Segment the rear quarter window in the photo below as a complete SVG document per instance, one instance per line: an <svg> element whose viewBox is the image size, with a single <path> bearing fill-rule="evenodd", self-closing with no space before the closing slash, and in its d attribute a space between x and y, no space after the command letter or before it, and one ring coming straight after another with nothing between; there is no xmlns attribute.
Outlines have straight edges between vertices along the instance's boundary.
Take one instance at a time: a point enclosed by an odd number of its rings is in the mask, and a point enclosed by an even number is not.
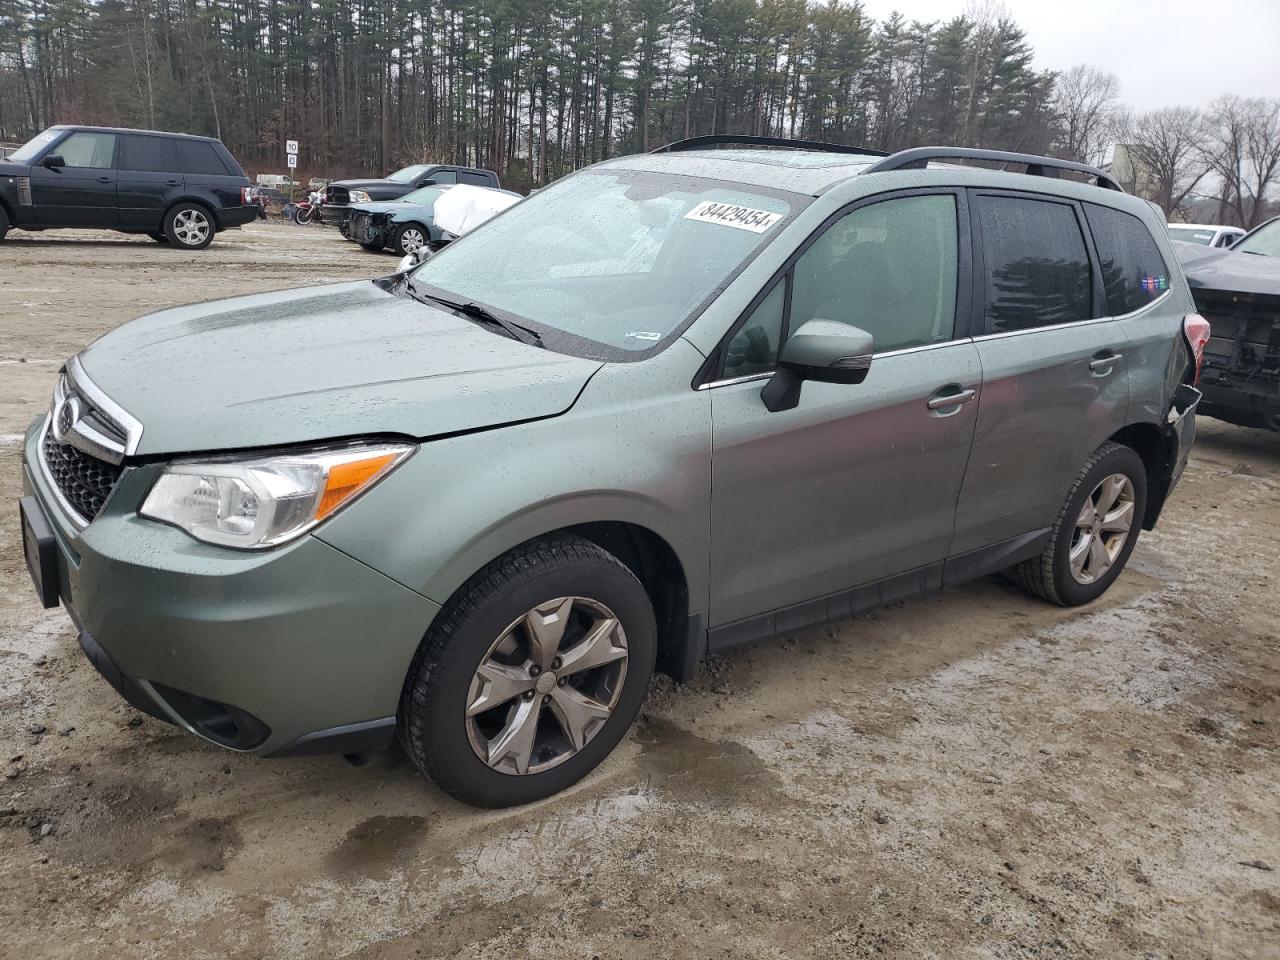
<svg viewBox="0 0 1280 960"><path fill-rule="evenodd" d="M175 145L180 167L185 174L222 176L233 175L220 158L211 143L195 140L176 140Z"/></svg>
<svg viewBox="0 0 1280 960"><path fill-rule="evenodd" d="M1110 315L1121 315L1136 311L1160 296L1169 288L1170 280L1167 266L1147 226L1136 216L1107 207L1086 202L1085 210L1100 262Z"/></svg>

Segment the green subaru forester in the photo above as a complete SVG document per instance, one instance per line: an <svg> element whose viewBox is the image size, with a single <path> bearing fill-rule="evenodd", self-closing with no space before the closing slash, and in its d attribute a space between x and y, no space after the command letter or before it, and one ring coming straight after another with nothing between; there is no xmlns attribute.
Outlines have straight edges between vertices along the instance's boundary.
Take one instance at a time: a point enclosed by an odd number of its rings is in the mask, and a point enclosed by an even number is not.
<svg viewBox="0 0 1280 960"><path fill-rule="evenodd" d="M64 604L94 665L133 706L229 749L273 756L335 751L356 757L399 740L420 769L455 797L486 807L531 802L575 783L611 752L638 713L655 667L687 680L704 655L1005 569L1037 596L1068 606L1092 601L1111 585L1178 478L1193 440L1198 364L1207 337L1156 210L1091 168L1029 156L925 147L896 154L763 138L705 138L584 169L537 193L425 262L389 277L169 309L121 326L66 363L49 412L26 435L21 513L27 561L44 604ZM997 161L1023 174L936 161Z"/></svg>

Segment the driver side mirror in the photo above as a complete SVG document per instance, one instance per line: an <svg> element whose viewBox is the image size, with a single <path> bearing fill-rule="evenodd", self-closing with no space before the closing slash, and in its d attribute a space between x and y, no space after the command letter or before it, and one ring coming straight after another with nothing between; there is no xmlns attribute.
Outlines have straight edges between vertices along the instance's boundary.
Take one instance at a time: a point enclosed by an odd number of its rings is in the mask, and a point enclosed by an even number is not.
<svg viewBox="0 0 1280 960"><path fill-rule="evenodd" d="M856 385L864 381L869 371L874 350L874 341L871 334L857 327L822 319L813 319L802 324L787 340L780 351L776 372L762 390L761 398L770 413L790 409L798 405L802 385L805 380Z"/></svg>
<svg viewBox="0 0 1280 960"><path fill-rule="evenodd" d="M426 178L419 182L418 187L420 188L436 184L438 182L433 178Z"/></svg>
<svg viewBox="0 0 1280 960"><path fill-rule="evenodd" d="M49 169L57 169L66 167L64 158L61 155L54 154L43 157L41 165Z"/></svg>
<svg viewBox="0 0 1280 960"><path fill-rule="evenodd" d="M399 262L395 272L398 274L404 273L415 268L427 260L436 252L429 247L424 245L416 250L405 255Z"/></svg>

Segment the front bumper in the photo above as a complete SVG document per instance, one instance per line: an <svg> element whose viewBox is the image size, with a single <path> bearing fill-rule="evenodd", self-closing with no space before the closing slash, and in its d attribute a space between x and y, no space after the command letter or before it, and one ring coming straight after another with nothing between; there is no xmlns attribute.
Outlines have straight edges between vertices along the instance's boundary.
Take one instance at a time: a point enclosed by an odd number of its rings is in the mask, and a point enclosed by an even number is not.
<svg viewBox="0 0 1280 960"><path fill-rule="evenodd" d="M334 204L326 203L321 205L320 211L321 215L321 222L325 224L344 226L347 222L350 215L350 209L348 205Z"/></svg>
<svg viewBox="0 0 1280 960"><path fill-rule="evenodd" d="M310 535L276 550L249 553L201 545L177 529L137 517L136 508L160 469L153 465L127 468L100 517L79 531L62 510L36 458L39 422L27 432L23 458L23 492L36 498L54 533L60 599L81 633L81 645L103 675L134 705L219 745L260 755L362 750L389 743L402 687L413 655L440 606ZM242 714L242 724L230 733L226 724Z"/></svg>

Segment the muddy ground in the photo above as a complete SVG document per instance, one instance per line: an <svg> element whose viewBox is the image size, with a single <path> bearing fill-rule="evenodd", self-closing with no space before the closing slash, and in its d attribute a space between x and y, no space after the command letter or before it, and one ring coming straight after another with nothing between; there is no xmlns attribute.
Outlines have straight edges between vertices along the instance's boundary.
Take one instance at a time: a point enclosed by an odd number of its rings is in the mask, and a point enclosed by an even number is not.
<svg viewBox="0 0 1280 960"><path fill-rule="evenodd" d="M566 794L529 808L489 813L462 807L422 780L400 754L357 770L338 758L266 761L227 754L130 710L87 664L64 613L39 610L22 564L16 516L20 430L46 407L57 363L96 336L145 311L185 301L386 272L392 259L364 253L325 230L268 224L221 236L209 251L192 255L113 235L15 233L0 248L0 507L0 654L0 917L0 958L462 958L1280 957L1280 436L1204 420L1193 460L1157 533L1143 535L1128 571L1096 607L1067 612L1031 599L996 578L718 659L689 687L658 680L638 726L600 771Z"/></svg>

